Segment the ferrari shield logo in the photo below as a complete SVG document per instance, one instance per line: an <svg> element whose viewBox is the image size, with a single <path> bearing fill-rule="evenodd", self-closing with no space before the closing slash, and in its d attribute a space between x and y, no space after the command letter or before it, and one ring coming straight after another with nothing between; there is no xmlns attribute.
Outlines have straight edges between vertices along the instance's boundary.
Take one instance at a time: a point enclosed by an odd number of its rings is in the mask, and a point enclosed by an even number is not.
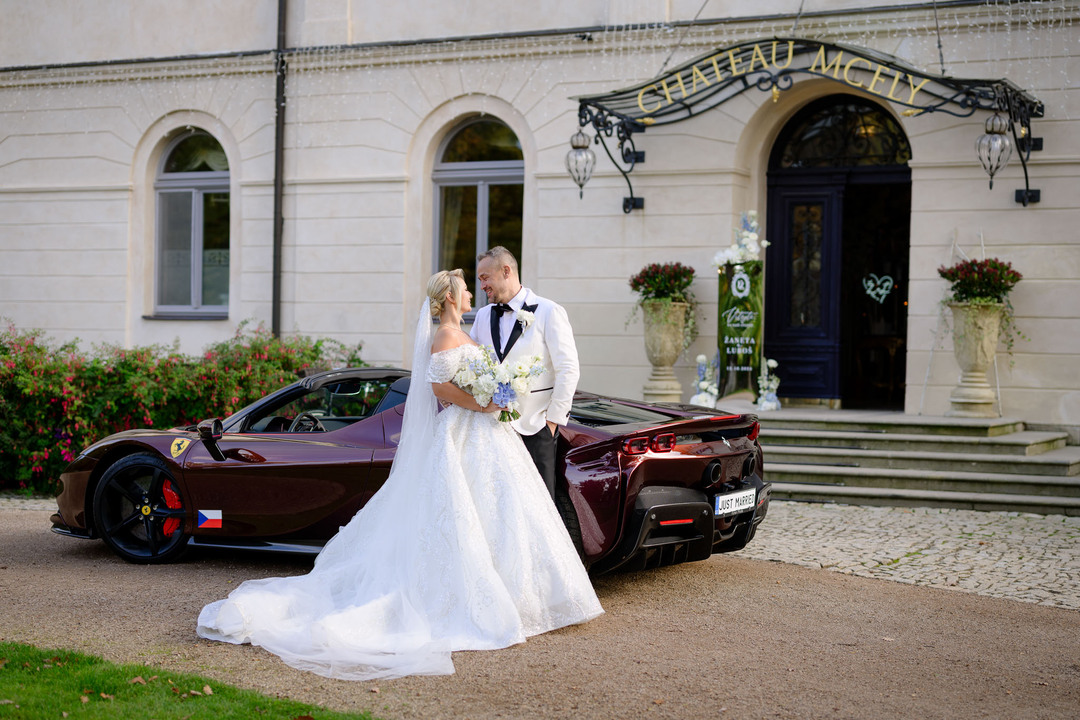
<svg viewBox="0 0 1080 720"><path fill-rule="evenodd" d="M190 440L185 438L176 438L172 443L170 447L171 457L176 458L183 453L190 443Z"/></svg>

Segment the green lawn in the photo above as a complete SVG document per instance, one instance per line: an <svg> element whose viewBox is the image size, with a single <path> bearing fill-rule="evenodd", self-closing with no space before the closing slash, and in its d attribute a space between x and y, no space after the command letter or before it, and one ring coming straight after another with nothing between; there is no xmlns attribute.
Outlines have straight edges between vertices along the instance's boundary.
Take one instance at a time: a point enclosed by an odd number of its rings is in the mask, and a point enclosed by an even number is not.
<svg viewBox="0 0 1080 720"><path fill-rule="evenodd" d="M372 720L372 715L339 713L289 700L272 698L195 675L168 672L141 665L117 665L96 657L63 650L46 650L19 643L0 642L0 718L36 719L41 718L61 718L114 720L118 718L196 720L248 720L254 718L333 720Z"/></svg>

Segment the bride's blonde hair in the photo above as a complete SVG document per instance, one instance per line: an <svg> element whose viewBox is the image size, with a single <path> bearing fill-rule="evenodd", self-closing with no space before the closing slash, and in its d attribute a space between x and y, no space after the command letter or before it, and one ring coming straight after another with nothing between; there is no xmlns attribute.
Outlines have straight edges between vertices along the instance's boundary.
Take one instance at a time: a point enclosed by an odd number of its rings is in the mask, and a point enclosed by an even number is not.
<svg viewBox="0 0 1080 720"><path fill-rule="evenodd" d="M439 317L443 313L447 292L456 300L459 284L454 282L455 277L460 283L460 287L464 287L464 275L462 269L447 270L437 272L430 277L427 286L427 293L430 310L432 317Z"/></svg>

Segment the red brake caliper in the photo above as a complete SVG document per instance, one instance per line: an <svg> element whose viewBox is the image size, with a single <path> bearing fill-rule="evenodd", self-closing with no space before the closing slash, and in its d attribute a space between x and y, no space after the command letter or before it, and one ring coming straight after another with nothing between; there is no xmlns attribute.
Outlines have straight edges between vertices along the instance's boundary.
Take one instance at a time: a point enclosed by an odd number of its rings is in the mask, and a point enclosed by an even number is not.
<svg viewBox="0 0 1080 720"><path fill-rule="evenodd" d="M182 509L182 504L179 496L174 489L170 480L165 480L162 490L166 506L171 509ZM180 526L181 522L179 518L167 518L163 525L162 532L165 537L171 537Z"/></svg>

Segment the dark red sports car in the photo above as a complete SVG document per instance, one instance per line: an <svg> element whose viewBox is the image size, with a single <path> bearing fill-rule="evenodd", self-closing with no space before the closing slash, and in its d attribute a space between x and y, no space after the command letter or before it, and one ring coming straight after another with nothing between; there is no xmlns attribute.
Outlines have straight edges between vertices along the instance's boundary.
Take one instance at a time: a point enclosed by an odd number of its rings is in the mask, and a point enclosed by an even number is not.
<svg viewBox="0 0 1080 720"><path fill-rule="evenodd" d="M387 477L399 436L409 373L398 368L339 369L309 376L260 400L222 421L208 419L196 427L124 431L88 447L62 474L58 510L51 518L55 532L85 538L101 537L123 559L140 564L173 561L190 545L315 552L368 501ZM763 480L757 418L749 414L727 414L689 405L653 405L577 392L569 424L560 431L557 505L586 565L596 574L620 568L636 569L708 558L712 553L739 550L751 540L768 507L771 486Z"/></svg>

